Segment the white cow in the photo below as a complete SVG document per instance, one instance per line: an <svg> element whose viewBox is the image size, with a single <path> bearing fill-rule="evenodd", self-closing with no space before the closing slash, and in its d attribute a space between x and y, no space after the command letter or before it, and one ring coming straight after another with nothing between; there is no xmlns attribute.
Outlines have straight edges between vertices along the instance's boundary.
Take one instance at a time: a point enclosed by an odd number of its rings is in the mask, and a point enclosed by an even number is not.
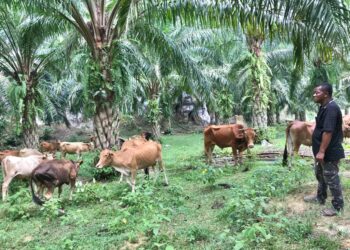
<svg viewBox="0 0 350 250"><path fill-rule="evenodd" d="M1 162L3 174L2 195L3 202L8 195L8 187L13 178L17 177L24 178L29 178L32 172L39 164L45 160L51 160L53 159L52 155L34 155L30 156L24 157L9 156L5 157Z"/></svg>

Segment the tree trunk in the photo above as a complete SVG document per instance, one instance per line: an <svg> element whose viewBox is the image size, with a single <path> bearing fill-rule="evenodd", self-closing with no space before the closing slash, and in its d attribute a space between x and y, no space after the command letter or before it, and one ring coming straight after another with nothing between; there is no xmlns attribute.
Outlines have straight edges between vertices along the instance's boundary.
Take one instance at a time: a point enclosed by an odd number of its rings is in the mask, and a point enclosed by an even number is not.
<svg viewBox="0 0 350 250"><path fill-rule="evenodd" d="M37 148L39 144L38 128L36 122L36 113L34 109L33 111L34 103L33 104L34 100L33 90L27 84L27 88L26 95L24 98L24 108L22 118L22 126L24 143L25 147L30 148Z"/></svg>
<svg viewBox="0 0 350 250"><path fill-rule="evenodd" d="M160 137L160 127L158 122L154 122L153 124L152 122L152 132L155 140L158 141L159 141Z"/></svg>
<svg viewBox="0 0 350 250"><path fill-rule="evenodd" d="M118 109L113 107L113 102L107 102L102 104L97 102L96 107L96 111L93 119L94 129L96 139L95 143L98 148L106 149L116 145L119 134L119 124L120 122Z"/></svg>
<svg viewBox="0 0 350 250"><path fill-rule="evenodd" d="M255 97L253 104L252 117L252 124L254 128L267 128L267 110L265 106L264 108L260 100L260 96L258 93Z"/></svg>

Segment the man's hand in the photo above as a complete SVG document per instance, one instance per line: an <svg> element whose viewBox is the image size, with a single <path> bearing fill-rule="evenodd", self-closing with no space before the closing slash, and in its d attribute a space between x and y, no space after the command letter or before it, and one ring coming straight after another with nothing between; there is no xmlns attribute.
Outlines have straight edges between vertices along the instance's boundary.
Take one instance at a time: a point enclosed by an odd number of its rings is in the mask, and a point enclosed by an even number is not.
<svg viewBox="0 0 350 250"><path fill-rule="evenodd" d="M323 163L324 159L325 153L321 152L318 152L316 156L316 162L318 162Z"/></svg>

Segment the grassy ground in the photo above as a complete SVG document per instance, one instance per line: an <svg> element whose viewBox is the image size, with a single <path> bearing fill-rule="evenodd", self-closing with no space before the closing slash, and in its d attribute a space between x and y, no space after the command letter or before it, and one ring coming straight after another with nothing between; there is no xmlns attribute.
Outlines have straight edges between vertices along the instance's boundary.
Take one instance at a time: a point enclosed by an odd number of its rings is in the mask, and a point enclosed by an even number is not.
<svg viewBox="0 0 350 250"><path fill-rule="evenodd" d="M320 206L305 204L302 200L303 195L313 192L316 188L310 160L304 159L297 160L291 172L280 165L281 160L266 162L247 159L243 166L233 167L230 160L220 164L206 165L203 156L203 139L202 134L163 136L163 154L170 185L164 187L162 174L154 181L157 174L153 174L150 180L146 180L140 170L137 181L137 190L133 195L128 184L118 182L118 177L110 168L99 171L93 168L98 152L84 154L84 163L79 175L78 189L72 201L68 201L68 187L64 188L62 199L53 199L40 208L32 203L26 182L18 181L11 184L10 197L8 202L0 204L0 249L186 249L345 249L349 235L349 214L347 205L344 213L336 218L322 218L319 214ZM275 147L282 150L284 143L284 136L281 127L271 131L276 140L271 141ZM349 195L350 179L343 176L346 204L349 204ZM230 155L230 150L216 150L217 160ZM265 151L266 147L257 146L252 152ZM66 211L63 215L59 213L60 206ZM348 171L344 163L341 171Z"/></svg>

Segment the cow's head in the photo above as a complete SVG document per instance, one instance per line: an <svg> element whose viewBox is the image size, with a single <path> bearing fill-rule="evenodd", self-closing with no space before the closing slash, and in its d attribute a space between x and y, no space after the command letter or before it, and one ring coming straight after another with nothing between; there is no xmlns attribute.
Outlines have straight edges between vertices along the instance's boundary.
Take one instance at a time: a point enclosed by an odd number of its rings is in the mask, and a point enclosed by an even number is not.
<svg viewBox="0 0 350 250"><path fill-rule="evenodd" d="M254 147L254 143L256 135L256 134L253 128L245 128L240 130L244 133L244 135L248 148L252 148Z"/></svg>
<svg viewBox="0 0 350 250"><path fill-rule="evenodd" d="M101 168L105 166L110 164L112 161L113 156L113 152L111 150L105 149L103 150L102 150L100 154L99 161L96 165L95 167L97 168Z"/></svg>

